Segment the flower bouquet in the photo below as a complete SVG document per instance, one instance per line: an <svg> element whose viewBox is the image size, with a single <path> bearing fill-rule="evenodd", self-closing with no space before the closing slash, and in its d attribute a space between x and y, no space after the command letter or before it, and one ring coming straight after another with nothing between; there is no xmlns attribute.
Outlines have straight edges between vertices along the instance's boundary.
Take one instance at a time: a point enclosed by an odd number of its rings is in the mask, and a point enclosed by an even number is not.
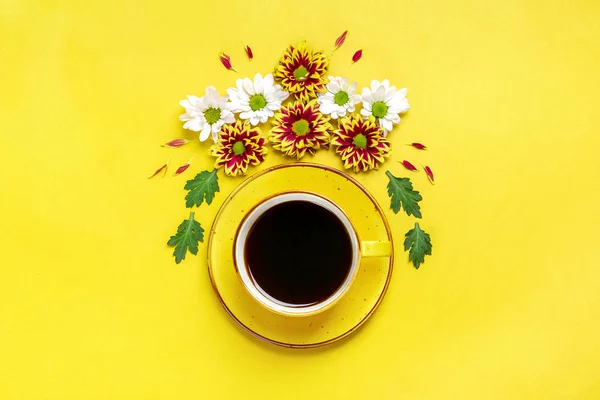
<svg viewBox="0 0 600 400"><path fill-rule="evenodd" d="M214 170L201 172L186 183L186 207L198 207L204 202L210 205L219 188L217 171L221 169L226 176L245 175L250 167L260 165L267 155L268 146L292 159L300 160L319 151L332 149L340 158L344 169L360 173L378 169L391 155L392 147L387 137L401 121L400 116L410 109L405 88L398 89L387 80L374 80L359 93L357 83L344 76L329 75L329 57L346 42L348 30L336 39L332 53L328 56L322 51L314 51L304 43L288 46L272 72L267 74L256 73L253 78L240 78L222 96L214 86L207 87L203 97L190 95L179 103L186 110L180 117L184 128L198 133L200 142L213 141L207 153L215 159ZM423 198L414 188L409 178L397 177L387 170L390 207L397 214L402 208L409 217L422 218L419 203ZM174 247L175 262L182 262L187 252L197 254L199 242L204 240L204 231L191 212L189 219L183 221L167 244ZM430 236L416 223L405 235L404 247L414 266L418 269L432 249ZM227 70L237 72L229 56L222 53L219 60ZM175 148L185 145L189 141L175 138L164 146ZM402 159L402 166L409 171L419 171L411 162ZM168 161L150 176L165 175L168 167ZM422 166L432 185L435 177L430 166ZM191 160L176 169L175 175L180 175L190 167ZM358 62L363 56L362 50L357 50L352 57L352 63ZM416 150L425 150L426 146L417 142L408 144ZM246 45L245 52L250 61L255 53ZM272 127L265 132L267 122Z"/></svg>

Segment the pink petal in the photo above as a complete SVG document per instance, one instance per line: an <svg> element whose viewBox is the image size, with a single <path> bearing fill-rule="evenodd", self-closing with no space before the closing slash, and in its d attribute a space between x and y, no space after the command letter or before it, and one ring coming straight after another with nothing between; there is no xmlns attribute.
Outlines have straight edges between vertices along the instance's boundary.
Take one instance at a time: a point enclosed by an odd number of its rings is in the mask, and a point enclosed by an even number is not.
<svg viewBox="0 0 600 400"><path fill-rule="evenodd" d="M174 139L162 145L163 147L178 148L188 143L189 143L189 141L185 139L179 138L178 139Z"/></svg>
<svg viewBox="0 0 600 400"><path fill-rule="evenodd" d="M413 164L406 160L404 160L401 162L403 166L407 169L411 171L417 171L417 169Z"/></svg>
<svg viewBox="0 0 600 400"><path fill-rule="evenodd" d="M410 144L409 145L417 149L422 150L426 150L427 148L426 146L420 143L415 142Z"/></svg>
<svg viewBox="0 0 600 400"><path fill-rule="evenodd" d="M424 170L428 177L431 183L434 184L434 175L430 167L425 165Z"/></svg>
<svg viewBox="0 0 600 400"><path fill-rule="evenodd" d="M170 162L171 158L168 159L166 163L159 168L152 174L148 176L149 179L157 175L161 172L163 172L163 177L164 177L167 171L169 160Z"/></svg>
<svg viewBox="0 0 600 400"><path fill-rule="evenodd" d="M220 60L224 67L228 70L232 70L236 72L238 71L232 66L232 65L230 57L224 53L221 53L220 56Z"/></svg>
<svg viewBox="0 0 600 400"><path fill-rule="evenodd" d="M193 159L190 159L187 163L182 165L183 166L178 167L174 174L174 176L176 176L182 173L188 169L191 164L191 160Z"/></svg>
<svg viewBox="0 0 600 400"><path fill-rule="evenodd" d="M249 60L252 60L254 56L253 55L252 49L247 45L245 47L245 51L247 56Z"/></svg>
<svg viewBox="0 0 600 400"><path fill-rule="evenodd" d="M336 39L335 43L335 47L334 51L340 48L344 43L346 39L348 32L348 30L346 30Z"/></svg>

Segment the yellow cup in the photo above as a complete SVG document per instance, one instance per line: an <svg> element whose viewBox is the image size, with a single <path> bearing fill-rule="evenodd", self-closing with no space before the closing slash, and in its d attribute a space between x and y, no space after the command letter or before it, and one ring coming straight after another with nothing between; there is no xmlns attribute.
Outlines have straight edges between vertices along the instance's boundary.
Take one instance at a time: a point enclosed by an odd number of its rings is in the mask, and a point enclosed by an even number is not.
<svg viewBox="0 0 600 400"><path fill-rule="evenodd" d="M390 257L392 247L390 241L361 241L351 221L342 208L331 200L319 194L305 191L289 191L287 192L279 193L265 199L252 208L246 215L239 226L234 239L234 261L236 270L243 285L253 298L267 309L280 314L291 316L308 316L321 312L331 307L348 292L359 271L361 257ZM245 257L245 248L249 233L258 219L267 211L275 206L291 201L305 201L321 206L336 216L343 225L350 239L352 255L351 264L345 279L340 287L329 297L315 304L305 305L297 305L286 303L271 296L258 285L253 278Z"/></svg>

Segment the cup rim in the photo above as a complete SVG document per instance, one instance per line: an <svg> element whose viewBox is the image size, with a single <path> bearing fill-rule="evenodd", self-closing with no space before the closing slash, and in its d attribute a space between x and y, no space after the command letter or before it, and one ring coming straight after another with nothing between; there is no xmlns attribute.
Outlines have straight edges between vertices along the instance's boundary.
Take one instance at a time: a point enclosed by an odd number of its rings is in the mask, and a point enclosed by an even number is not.
<svg viewBox="0 0 600 400"><path fill-rule="evenodd" d="M236 273L244 288L248 291L252 298L271 311L288 316L307 316L319 313L331 307L347 293L355 279L358 272L361 258L360 240L352 222L344 210L332 200L320 194L311 191L301 190L288 190L269 195L254 205L244 216L237 228L233 242L233 260ZM307 306L296 306L285 303L271 296L259 287L254 281L244 260L245 246L245 241L253 225L262 214L281 202L269 206L255 216L257 209L274 200L288 196L292 197L284 202L297 200L308 201L323 207L334 214L343 223L352 245L352 263L345 280L337 290L324 300L318 303ZM241 231L248 223L251 217L254 217L252 224L246 230L243 243L239 244ZM314 202L310 198L319 200L321 202ZM301 199L293 196L293 195L300 195ZM324 206L323 203L330 207Z"/></svg>

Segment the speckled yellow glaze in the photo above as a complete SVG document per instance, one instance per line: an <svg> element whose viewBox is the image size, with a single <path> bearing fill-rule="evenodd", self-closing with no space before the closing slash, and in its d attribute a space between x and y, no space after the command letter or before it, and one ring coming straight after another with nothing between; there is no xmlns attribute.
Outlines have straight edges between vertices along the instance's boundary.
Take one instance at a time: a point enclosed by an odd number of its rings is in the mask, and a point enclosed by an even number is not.
<svg viewBox="0 0 600 400"><path fill-rule="evenodd" d="M274 344L290 347L314 347L331 343L345 337L362 325L375 310L383 298L390 281L393 265L393 258L363 258L356 279L347 294L331 308L316 315L304 317L288 317L270 312L253 299L242 285L234 267L233 256L233 246L235 233L244 216L255 204L276 193L294 190L304 190L318 193L334 201L347 213L361 240L383 241L392 240L391 232L384 214L374 198L355 180L342 172L320 165L304 163L292 163L277 166L250 177L235 190L224 203L216 217L209 235L208 244L208 267L213 288L227 312L245 329L257 337Z"/></svg>

